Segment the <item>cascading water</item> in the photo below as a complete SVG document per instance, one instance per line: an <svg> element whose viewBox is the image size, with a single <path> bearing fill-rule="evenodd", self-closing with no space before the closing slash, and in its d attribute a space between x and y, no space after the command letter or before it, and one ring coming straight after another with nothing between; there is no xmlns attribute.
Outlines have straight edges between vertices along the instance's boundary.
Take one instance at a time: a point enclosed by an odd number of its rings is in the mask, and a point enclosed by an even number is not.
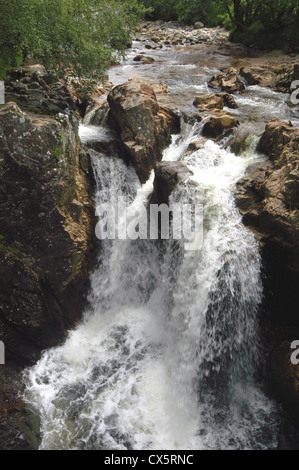
<svg viewBox="0 0 299 470"><path fill-rule="evenodd" d="M203 245L199 251L184 251L184 243L172 240L102 241L97 268L93 274L88 308L81 324L71 333L63 346L46 351L36 366L26 371L26 399L38 407L41 415L43 438L42 449L268 449L277 447L276 409L255 383L254 372L259 360L260 349L257 310L262 297L258 248L253 234L242 225L240 215L235 206L232 192L236 181L243 176L248 165L260 159L252 150L239 157L209 141L198 151L184 157L188 144L200 132L200 123L185 128L183 136L174 136L172 146L165 152L164 159L183 160L195 174L186 184L178 186L172 195L173 202L202 204L204 208ZM153 189L153 174L145 185L141 186L133 170L116 157L107 157L94 152L92 159L97 188L96 203L110 202L117 208L118 196L125 196L129 213L133 214L147 204ZM95 129L82 125L81 130L82 141L95 137ZM105 129L97 127L98 133L105 134Z"/></svg>

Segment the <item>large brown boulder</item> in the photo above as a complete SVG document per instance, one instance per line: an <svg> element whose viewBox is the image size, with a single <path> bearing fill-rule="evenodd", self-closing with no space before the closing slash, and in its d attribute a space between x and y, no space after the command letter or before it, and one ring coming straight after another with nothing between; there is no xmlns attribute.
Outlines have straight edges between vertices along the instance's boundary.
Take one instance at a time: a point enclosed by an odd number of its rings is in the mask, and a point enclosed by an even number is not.
<svg viewBox="0 0 299 470"><path fill-rule="evenodd" d="M226 106L230 108L236 108L237 105L232 95L228 93L220 93L216 94L212 93L200 95L196 97L193 104L201 111L213 110L217 109L222 110Z"/></svg>
<svg viewBox="0 0 299 470"><path fill-rule="evenodd" d="M239 121L235 118L228 114L222 114L216 115L211 117L204 126L202 132L204 137L213 138L217 138L224 135L228 135L230 133L239 125Z"/></svg>
<svg viewBox="0 0 299 470"><path fill-rule="evenodd" d="M118 131L130 161L134 166L141 182L145 182L149 176L151 171L155 166L157 162L161 160L163 151L171 142L171 134L179 132L180 124L180 120L178 115L169 109L161 107L158 103L153 87L145 82L137 79L132 79L125 83L114 88L108 96L108 101L110 106L112 126Z"/></svg>

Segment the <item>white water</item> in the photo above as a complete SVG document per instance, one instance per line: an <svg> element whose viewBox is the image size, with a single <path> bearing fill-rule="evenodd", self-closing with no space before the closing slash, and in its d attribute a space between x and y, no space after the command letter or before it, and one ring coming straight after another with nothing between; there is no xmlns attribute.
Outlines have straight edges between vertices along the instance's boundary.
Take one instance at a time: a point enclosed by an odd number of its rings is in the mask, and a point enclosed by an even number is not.
<svg viewBox="0 0 299 470"><path fill-rule="evenodd" d="M172 146L165 151L164 159L183 159L194 173L193 182L177 188L172 197L176 202L196 202L204 205L204 241L202 251L184 253L183 244L172 241L104 241L100 252L98 267L93 274L88 308L81 324L71 333L63 346L46 351L37 365L26 372L26 398L40 410L43 435L42 449L267 449L277 447L275 407L264 395L254 380L254 369L259 360L260 349L257 311L262 295L260 276L260 260L255 236L242 225L240 215L235 206L232 192L236 181L242 177L248 165L260 159L252 150L238 157L208 140L204 148L186 157L185 152L189 142L200 133L200 124L185 126L182 136L174 136ZM147 202L153 189L153 176L141 187L133 169L125 166L121 159L102 156L94 152L93 165L97 183L96 203L111 202L116 205L118 196L127 195L130 211L135 211ZM96 128L85 125L81 127L81 140L95 139ZM101 128L97 128L98 136L106 132Z"/></svg>

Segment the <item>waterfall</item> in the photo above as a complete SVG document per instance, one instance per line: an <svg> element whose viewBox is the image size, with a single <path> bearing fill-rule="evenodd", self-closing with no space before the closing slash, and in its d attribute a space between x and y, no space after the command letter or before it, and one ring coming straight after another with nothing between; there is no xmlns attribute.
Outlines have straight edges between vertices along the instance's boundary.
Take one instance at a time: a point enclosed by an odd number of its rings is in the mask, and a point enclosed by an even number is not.
<svg viewBox="0 0 299 470"><path fill-rule="evenodd" d="M178 186L171 196L172 202L185 203L192 201L204 206L203 245L199 251L185 251L184 244L176 240L104 240L101 244L97 266L91 277L91 288L83 321L69 336L64 345L46 351L35 366L27 370L24 377L26 384L25 398L40 410L43 436L41 449L268 449L277 447L277 419L275 406L263 393L254 376L262 350L259 331L258 308L262 298L261 265L257 244L252 233L244 227L233 199L234 185L245 173L247 167L261 158L252 151L238 157L209 140L198 151L185 155L188 144L199 134L201 123L186 127L181 136L174 136L172 144L164 153L164 160L183 160L193 172L192 180ZM141 186L133 168L129 167L119 158L105 156L93 151L92 162L97 186L95 198L97 204L108 202L116 207L119 196L126 196L128 212L133 213L149 203L153 187L153 174L145 185ZM95 138L95 126L82 125L81 139ZM102 128L96 128L100 135L107 131Z"/></svg>

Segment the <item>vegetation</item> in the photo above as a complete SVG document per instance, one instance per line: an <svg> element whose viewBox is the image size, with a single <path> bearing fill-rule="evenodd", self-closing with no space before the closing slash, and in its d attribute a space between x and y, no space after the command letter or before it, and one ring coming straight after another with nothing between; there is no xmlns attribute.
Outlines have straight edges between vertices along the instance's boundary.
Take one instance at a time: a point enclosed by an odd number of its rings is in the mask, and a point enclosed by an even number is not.
<svg viewBox="0 0 299 470"><path fill-rule="evenodd" d="M0 0L0 78L4 78L6 71L12 67L20 65L28 58L33 58L45 65L47 69L57 75L64 75L70 73L74 75L90 77L97 76L105 70L110 61L115 60L124 53L130 41L130 31L139 22L145 11L144 5L136 0Z"/></svg>
<svg viewBox="0 0 299 470"><path fill-rule="evenodd" d="M152 7L147 17L153 19L176 20L192 24L197 21L201 21L207 26L213 26L220 25L225 27L231 31L231 39L236 41L266 49L285 48L297 50L299 46L299 0L187 0L142 0L145 7Z"/></svg>
<svg viewBox="0 0 299 470"><path fill-rule="evenodd" d="M26 59L32 58L42 64L55 75L70 75L91 78L96 78L106 69L109 64L123 55L130 41L130 33L146 12L149 19L177 20L190 24L201 21L208 26L222 25L231 31L231 39L236 41L266 49L283 48L298 50L299 44L299 0L115 0L0 0L0 79L4 79L7 69L23 64Z"/></svg>

